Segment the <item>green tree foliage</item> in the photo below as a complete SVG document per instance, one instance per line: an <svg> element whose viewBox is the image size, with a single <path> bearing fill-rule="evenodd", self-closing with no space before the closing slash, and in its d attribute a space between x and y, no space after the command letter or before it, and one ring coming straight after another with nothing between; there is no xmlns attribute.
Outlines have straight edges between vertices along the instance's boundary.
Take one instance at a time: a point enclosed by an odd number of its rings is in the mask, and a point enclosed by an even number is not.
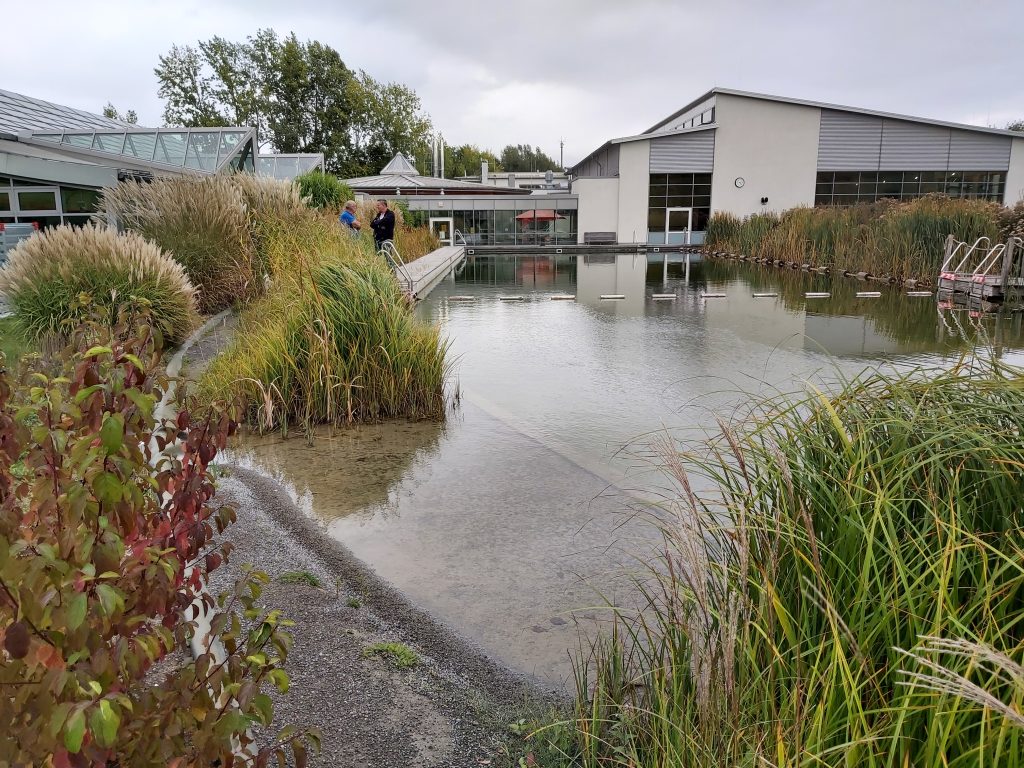
<svg viewBox="0 0 1024 768"><path fill-rule="evenodd" d="M495 172L503 170L500 160L491 150L482 149L475 145L466 144L455 147L445 146L445 175L449 178L457 178L461 176L475 176L480 174L482 161L488 162L490 172Z"/></svg>
<svg viewBox="0 0 1024 768"><path fill-rule="evenodd" d="M108 118L122 121L133 125L138 123L138 118L137 113L133 110L128 110L123 114L119 112L110 101L104 107L102 111L103 116Z"/></svg>
<svg viewBox="0 0 1024 768"><path fill-rule="evenodd" d="M1024 119L1010 122L1006 125L1006 129L1013 131L1024 132Z"/></svg>
<svg viewBox="0 0 1024 768"><path fill-rule="evenodd" d="M501 151L500 162L505 171L515 172L522 171L558 171L562 170L556 161L545 153L539 147L532 147L528 144L521 144L517 145L508 145Z"/></svg>
<svg viewBox="0 0 1024 768"><path fill-rule="evenodd" d="M305 764L304 738L288 730L258 752L249 728L270 725L274 708L263 687L288 688L288 679L282 667L291 643L278 612L262 613L254 604L267 577L251 572L218 602L203 591L210 575L228 555L230 544L218 544L214 537L235 519L231 509L210 504L215 490L208 468L236 426L227 414L214 412L196 421L183 409L172 422L153 415L167 383L159 374L159 350L146 316L125 311L113 329L103 324L81 326L64 355L62 370L55 378L35 372L19 387L0 369L0 669L0 763L60 767L237 765L234 749L245 749L262 766L291 744L297 766ZM221 645L186 661L171 654L188 648L199 607L212 618L212 634Z"/></svg>
<svg viewBox="0 0 1024 768"><path fill-rule="evenodd" d="M294 33L281 40L273 30L265 29L239 43L216 37L193 46L174 46L161 58L155 72L159 82L158 94L165 102L164 119L167 124L190 126L252 125L257 128L262 146L281 152L324 152L327 169L343 177L374 174L398 151L413 157L424 156L431 125L415 92L400 83L379 83L366 73L350 71L336 50L318 41L300 42Z"/></svg>

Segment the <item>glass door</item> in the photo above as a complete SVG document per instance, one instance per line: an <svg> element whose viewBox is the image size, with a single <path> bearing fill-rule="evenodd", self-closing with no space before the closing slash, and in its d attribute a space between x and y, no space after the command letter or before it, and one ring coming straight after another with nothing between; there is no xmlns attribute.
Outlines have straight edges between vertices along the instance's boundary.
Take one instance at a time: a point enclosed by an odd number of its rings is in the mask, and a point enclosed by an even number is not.
<svg viewBox="0 0 1024 768"><path fill-rule="evenodd" d="M429 221L430 230L438 239L441 245L454 245L454 218L436 218L432 217Z"/></svg>
<svg viewBox="0 0 1024 768"><path fill-rule="evenodd" d="M665 245L690 245L693 211L692 207L671 207L666 209L665 230Z"/></svg>

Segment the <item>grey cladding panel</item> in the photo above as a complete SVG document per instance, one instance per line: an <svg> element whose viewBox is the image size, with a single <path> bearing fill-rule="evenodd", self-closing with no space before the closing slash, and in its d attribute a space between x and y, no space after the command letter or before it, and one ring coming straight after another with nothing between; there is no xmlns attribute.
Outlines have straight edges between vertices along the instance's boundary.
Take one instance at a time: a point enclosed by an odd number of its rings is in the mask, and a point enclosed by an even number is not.
<svg viewBox="0 0 1024 768"><path fill-rule="evenodd" d="M713 171L714 151L714 130L703 130L697 132L650 139L650 173L692 173Z"/></svg>
<svg viewBox="0 0 1024 768"><path fill-rule="evenodd" d="M614 144L593 154L582 163L577 170L577 177L581 178L612 177L619 175L619 145Z"/></svg>
<svg viewBox="0 0 1024 768"><path fill-rule="evenodd" d="M850 170L861 171L877 169L882 135L882 119L875 117L852 113L829 110L821 110L818 156L818 171Z"/></svg>
<svg viewBox="0 0 1024 768"><path fill-rule="evenodd" d="M879 170L913 170L930 171L946 170L949 157L950 129L946 128L895 120L884 120Z"/></svg>
<svg viewBox="0 0 1024 768"><path fill-rule="evenodd" d="M952 130L949 154L949 170L982 170L995 171L1008 169L1012 141L1012 137Z"/></svg>

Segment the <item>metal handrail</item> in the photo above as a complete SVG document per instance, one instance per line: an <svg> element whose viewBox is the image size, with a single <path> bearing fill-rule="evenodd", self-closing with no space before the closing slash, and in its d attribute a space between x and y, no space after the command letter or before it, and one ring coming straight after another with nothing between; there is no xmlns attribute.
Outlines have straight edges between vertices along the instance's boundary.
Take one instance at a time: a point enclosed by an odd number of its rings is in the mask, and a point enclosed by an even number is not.
<svg viewBox="0 0 1024 768"><path fill-rule="evenodd" d="M460 230L456 228L453 232L453 244L458 245L458 239L461 238L461 245L468 246L468 243L465 238L463 234Z"/></svg>
<svg viewBox="0 0 1024 768"><path fill-rule="evenodd" d="M405 280L407 290L412 291L413 282L410 276L397 248L391 240L384 240L377 253L383 255L395 271L400 274Z"/></svg>
<svg viewBox="0 0 1024 768"><path fill-rule="evenodd" d="M973 276L983 275L987 275L992 267L997 264L1001 265L1001 257L1006 249L1005 243L999 243L991 249L988 253L979 263L972 273Z"/></svg>
<svg viewBox="0 0 1024 768"><path fill-rule="evenodd" d="M977 250L983 241L991 244L990 238L983 236L978 238L975 242L966 252L964 256L955 269L950 270L957 273L962 272L962 268L966 263L975 250ZM951 271L946 269L945 269L945 264L943 271ZM953 252L955 253L957 249L958 251L960 246ZM966 245L966 243L962 243L961 245Z"/></svg>

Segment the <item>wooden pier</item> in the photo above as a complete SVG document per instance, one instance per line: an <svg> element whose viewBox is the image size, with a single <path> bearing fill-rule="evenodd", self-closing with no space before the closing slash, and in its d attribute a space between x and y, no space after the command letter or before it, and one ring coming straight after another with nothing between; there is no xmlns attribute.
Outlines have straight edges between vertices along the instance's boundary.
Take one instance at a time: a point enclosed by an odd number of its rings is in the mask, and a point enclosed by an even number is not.
<svg viewBox="0 0 1024 768"><path fill-rule="evenodd" d="M955 240L951 234L946 240L945 255L937 283L940 297L959 303L972 303L1007 306L1024 303L1024 241L1017 237L1011 237L1004 243L992 244L989 238L981 237L972 244Z"/></svg>

